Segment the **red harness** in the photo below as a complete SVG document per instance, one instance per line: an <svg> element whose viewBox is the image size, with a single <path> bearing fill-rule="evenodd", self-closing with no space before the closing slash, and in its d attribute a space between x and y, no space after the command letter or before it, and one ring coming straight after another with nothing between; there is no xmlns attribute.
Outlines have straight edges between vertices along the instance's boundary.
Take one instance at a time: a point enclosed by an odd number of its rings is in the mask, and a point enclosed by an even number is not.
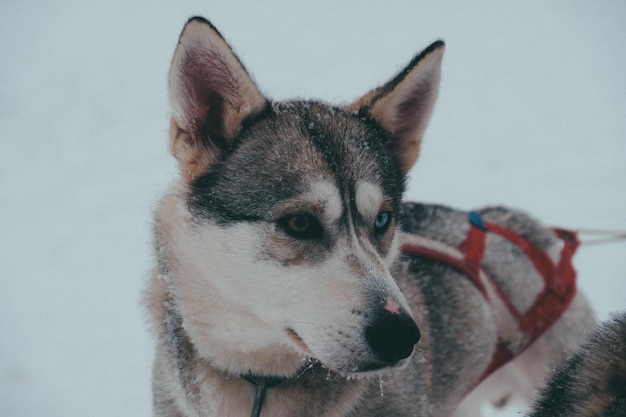
<svg viewBox="0 0 626 417"><path fill-rule="evenodd" d="M494 294L506 308L517 323L520 332L525 336L523 342L513 350L499 338L498 344L490 363L480 378L478 383L519 354L529 346L558 320L574 298L576 291L576 273L571 263L572 257L579 244L576 232L559 229L552 229L564 243L558 263L554 262L545 252L518 234L493 223L484 221L477 212L468 212L468 218L471 225L467 235L460 248L462 256L460 259L433 248L414 243L405 243L400 246L404 254L429 258L449 265L466 275L491 305ZM482 270L481 265L485 250L487 231L500 235L519 247L526 255L544 281L544 289L538 293L531 306L526 312L519 311L490 276ZM481 275L487 279L493 291L490 293Z"/></svg>

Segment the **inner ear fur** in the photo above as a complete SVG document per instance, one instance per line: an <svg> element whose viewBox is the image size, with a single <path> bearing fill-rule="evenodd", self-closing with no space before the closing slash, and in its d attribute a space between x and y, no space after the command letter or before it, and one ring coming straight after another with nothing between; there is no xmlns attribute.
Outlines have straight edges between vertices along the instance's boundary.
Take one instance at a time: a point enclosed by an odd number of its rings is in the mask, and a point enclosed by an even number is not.
<svg viewBox="0 0 626 417"><path fill-rule="evenodd" d="M441 66L444 49L444 41L436 41L418 55L397 75L384 85L369 92L346 107L350 110L355 111L366 112L375 119L387 130L391 133L396 156L403 171L408 172L418 158L423 135L431 116L437 98L441 74Z"/></svg>
<svg viewBox="0 0 626 417"><path fill-rule="evenodd" d="M181 34L172 61L169 76L169 93L172 112L170 127L171 151L178 161L181 172L186 179L193 179L219 160L223 153L231 144L245 118L259 111L265 106L267 99L261 94L242 64L216 28L208 21L199 17L194 17L187 22Z"/></svg>

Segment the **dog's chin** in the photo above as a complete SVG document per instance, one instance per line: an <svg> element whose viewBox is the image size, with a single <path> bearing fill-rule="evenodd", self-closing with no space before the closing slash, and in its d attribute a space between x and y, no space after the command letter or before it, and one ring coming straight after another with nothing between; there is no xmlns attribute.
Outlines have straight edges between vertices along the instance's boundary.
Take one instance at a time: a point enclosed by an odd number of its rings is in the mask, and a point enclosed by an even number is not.
<svg viewBox="0 0 626 417"><path fill-rule="evenodd" d="M382 363L377 361L358 364L351 364L347 366L332 366L326 363L322 362L323 365L331 371L347 379L355 379L377 377L389 374L401 369L405 368L408 362L408 358L390 366L388 363Z"/></svg>
<svg viewBox="0 0 626 417"><path fill-rule="evenodd" d="M348 378L356 378L381 375L403 368L408 364L412 355L405 359L401 360L394 364L375 360L357 363L339 364L334 364L317 357L302 338L292 328L287 328L286 332L297 351L309 357L314 359L331 371Z"/></svg>
<svg viewBox="0 0 626 417"><path fill-rule="evenodd" d="M349 371L337 371L348 377L355 377L353 378L376 376L383 375L404 368L408 364L409 360L408 358L394 364L390 364L385 362L375 361L361 364L358 368L353 368Z"/></svg>

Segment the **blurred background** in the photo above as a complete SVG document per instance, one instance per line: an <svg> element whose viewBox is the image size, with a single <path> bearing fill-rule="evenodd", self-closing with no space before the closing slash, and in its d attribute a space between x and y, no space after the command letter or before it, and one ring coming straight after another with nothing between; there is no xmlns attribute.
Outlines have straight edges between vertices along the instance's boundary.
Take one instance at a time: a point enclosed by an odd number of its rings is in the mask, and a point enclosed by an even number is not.
<svg viewBox="0 0 626 417"><path fill-rule="evenodd" d="M1 1L0 5L0 416L145 416L151 414L150 380L153 345L140 295L151 263L151 214L158 196L176 174L175 162L168 152L167 72L180 30L192 14L210 18L235 49L263 91L272 98L315 98L345 103L389 79L419 51L440 37L447 42L440 96L417 167L412 171L407 199L446 204L465 209L500 203L526 210L547 224L571 228L626 229L626 3L620 0L597 2L573 1L482 2L352 1L339 2L243 1L105 1ZM575 260L581 289L589 295L601 319L626 306L626 243L582 246Z"/></svg>

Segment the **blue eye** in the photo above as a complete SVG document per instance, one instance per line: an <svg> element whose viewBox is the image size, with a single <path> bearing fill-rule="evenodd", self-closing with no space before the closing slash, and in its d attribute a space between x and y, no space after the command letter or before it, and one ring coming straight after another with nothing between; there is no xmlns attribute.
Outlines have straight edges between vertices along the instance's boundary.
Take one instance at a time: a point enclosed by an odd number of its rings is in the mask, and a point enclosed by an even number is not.
<svg viewBox="0 0 626 417"><path fill-rule="evenodd" d="M378 214L375 219L374 225L378 232L381 232L385 230L389 224L390 220L391 220L391 216L389 212L383 211Z"/></svg>

